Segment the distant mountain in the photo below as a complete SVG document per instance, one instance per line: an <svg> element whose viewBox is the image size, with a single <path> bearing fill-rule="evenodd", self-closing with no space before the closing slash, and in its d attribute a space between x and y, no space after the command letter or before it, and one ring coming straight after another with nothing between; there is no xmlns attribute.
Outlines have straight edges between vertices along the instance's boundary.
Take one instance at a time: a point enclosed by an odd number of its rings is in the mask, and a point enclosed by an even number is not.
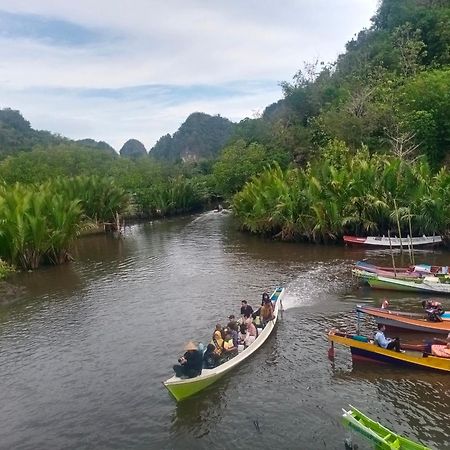
<svg viewBox="0 0 450 450"><path fill-rule="evenodd" d="M192 162L215 157L225 145L233 133L235 124L229 120L218 115L213 116L203 113L197 112L190 115L177 131L172 136L168 134L160 138L153 148L150 150L149 155L157 159L172 161L182 160L184 162Z"/></svg>
<svg viewBox="0 0 450 450"><path fill-rule="evenodd" d="M32 150L39 147L44 148L54 147L63 143L70 144L75 144L82 147L96 149L116 154L115 150L108 144L102 141L98 142L92 139L84 139L74 141L59 135L50 133L51 132L40 130L36 130L31 127L30 122L25 119L19 111L8 108L0 109L0 159L19 152Z"/></svg>
<svg viewBox="0 0 450 450"><path fill-rule="evenodd" d="M117 155L117 153L114 148L107 143L103 141L96 141L92 139L88 138L85 139L77 140L76 139L75 143L83 146L106 151L112 154Z"/></svg>
<svg viewBox="0 0 450 450"><path fill-rule="evenodd" d="M148 155L145 147L139 140L133 139L129 139L123 146L120 151L120 155L124 157L132 158L133 159Z"/></svg>
<svg viewBox="0 0 450 450"><path fill-rule="evenodd" d="M64 138L46 131L41 131L32 129L29 122L23 118L19 111L6 108L0 110L0 157L4 157L19 151L28 151L37 145L51 145L58 144L64 141Z"/></svg>

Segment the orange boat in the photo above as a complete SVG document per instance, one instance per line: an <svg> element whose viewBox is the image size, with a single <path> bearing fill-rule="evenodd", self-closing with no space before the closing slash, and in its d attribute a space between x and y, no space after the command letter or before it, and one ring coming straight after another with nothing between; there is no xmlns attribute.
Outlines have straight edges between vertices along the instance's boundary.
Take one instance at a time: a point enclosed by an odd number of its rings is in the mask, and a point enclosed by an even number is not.
<svg viewBox="0 0 450 450"><path fill-rule="evenodd" d="M355 311L373 316L377 322L385 325L388 327L414 331L441 334L446 334L450 333L450 313L446 312L440 317L444 320L438 322L434 322L427 320L426 314L414 313L410 313L361 305L357 305Z"/></svg>

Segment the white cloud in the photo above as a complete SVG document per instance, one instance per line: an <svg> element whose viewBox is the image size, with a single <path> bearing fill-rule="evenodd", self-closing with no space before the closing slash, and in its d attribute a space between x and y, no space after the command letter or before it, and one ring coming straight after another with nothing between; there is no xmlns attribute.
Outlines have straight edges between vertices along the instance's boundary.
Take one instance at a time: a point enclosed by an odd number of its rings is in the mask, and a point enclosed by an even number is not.
<svg viewBox="0 0 450 450"><path fill-rule="evenodd" d="M344 49L344 43L363 27L369 25L369 18L375 11L377 0L336 0L332 2L324 0L289 0L284 2L252 0L211 1L197 0L158 1L136 0L127 2L106 0L67 2L56 2L52 0L3 0L0 9L16 14L34 14L96 30L102 38L79 46L56 45L54 41L0 35L0 105L20 109L34 127L47 129L72 137L91 137L108 141L117 147L130 137L141 139L149 148L161 134L173 133L190 112L194 110L220 114L239 120L255 109L262 109L281 96L277 83L291 78L304 62L316 59L331 61ZM73 89L112 89L148 85L200 85L219 86L224 83L253 80L274 80L271 89L254 90L244 96L225 99L211 95L211 99L175 101L176 106L169 106L158 96L139 100L124 97L120 101L75 95Z"/></svg>

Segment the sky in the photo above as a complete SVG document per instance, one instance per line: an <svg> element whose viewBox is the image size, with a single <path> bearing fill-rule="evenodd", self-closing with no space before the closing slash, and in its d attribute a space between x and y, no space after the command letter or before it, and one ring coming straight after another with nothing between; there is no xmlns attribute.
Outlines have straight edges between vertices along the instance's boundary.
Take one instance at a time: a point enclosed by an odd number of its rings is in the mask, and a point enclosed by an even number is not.
<svg viewBox="0 0 450 450"><path fill-rule="evenodd" d="M307 62L317 61L332 62L345 50L345 43L363 28L370 26L370 19L376 12L378 0L119 0L0 0L0 108L8 107L19 110L35 129L43 129L74 139L90 138L109 142L118 152L127 139L139 139L149 150L161 136L174 133L191 112L201 112L226 117L236 122L246 117L256 117L265 107L282 98L280 82L291 81L294 74Z"/></svg>

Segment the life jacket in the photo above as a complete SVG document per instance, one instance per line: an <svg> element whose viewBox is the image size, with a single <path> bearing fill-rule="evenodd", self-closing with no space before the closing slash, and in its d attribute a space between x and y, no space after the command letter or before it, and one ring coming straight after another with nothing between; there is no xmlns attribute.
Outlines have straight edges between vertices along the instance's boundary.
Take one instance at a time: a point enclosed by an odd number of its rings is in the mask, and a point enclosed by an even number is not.
<svg viewBox="0 0 450 450"><path fill-rule="evenodd" d="M221 333L219 330L215 330L214 334L213 335L212 342L211 342L215 347L214 353L217 355L221 355L223 351L224 343Z"/></svg>

